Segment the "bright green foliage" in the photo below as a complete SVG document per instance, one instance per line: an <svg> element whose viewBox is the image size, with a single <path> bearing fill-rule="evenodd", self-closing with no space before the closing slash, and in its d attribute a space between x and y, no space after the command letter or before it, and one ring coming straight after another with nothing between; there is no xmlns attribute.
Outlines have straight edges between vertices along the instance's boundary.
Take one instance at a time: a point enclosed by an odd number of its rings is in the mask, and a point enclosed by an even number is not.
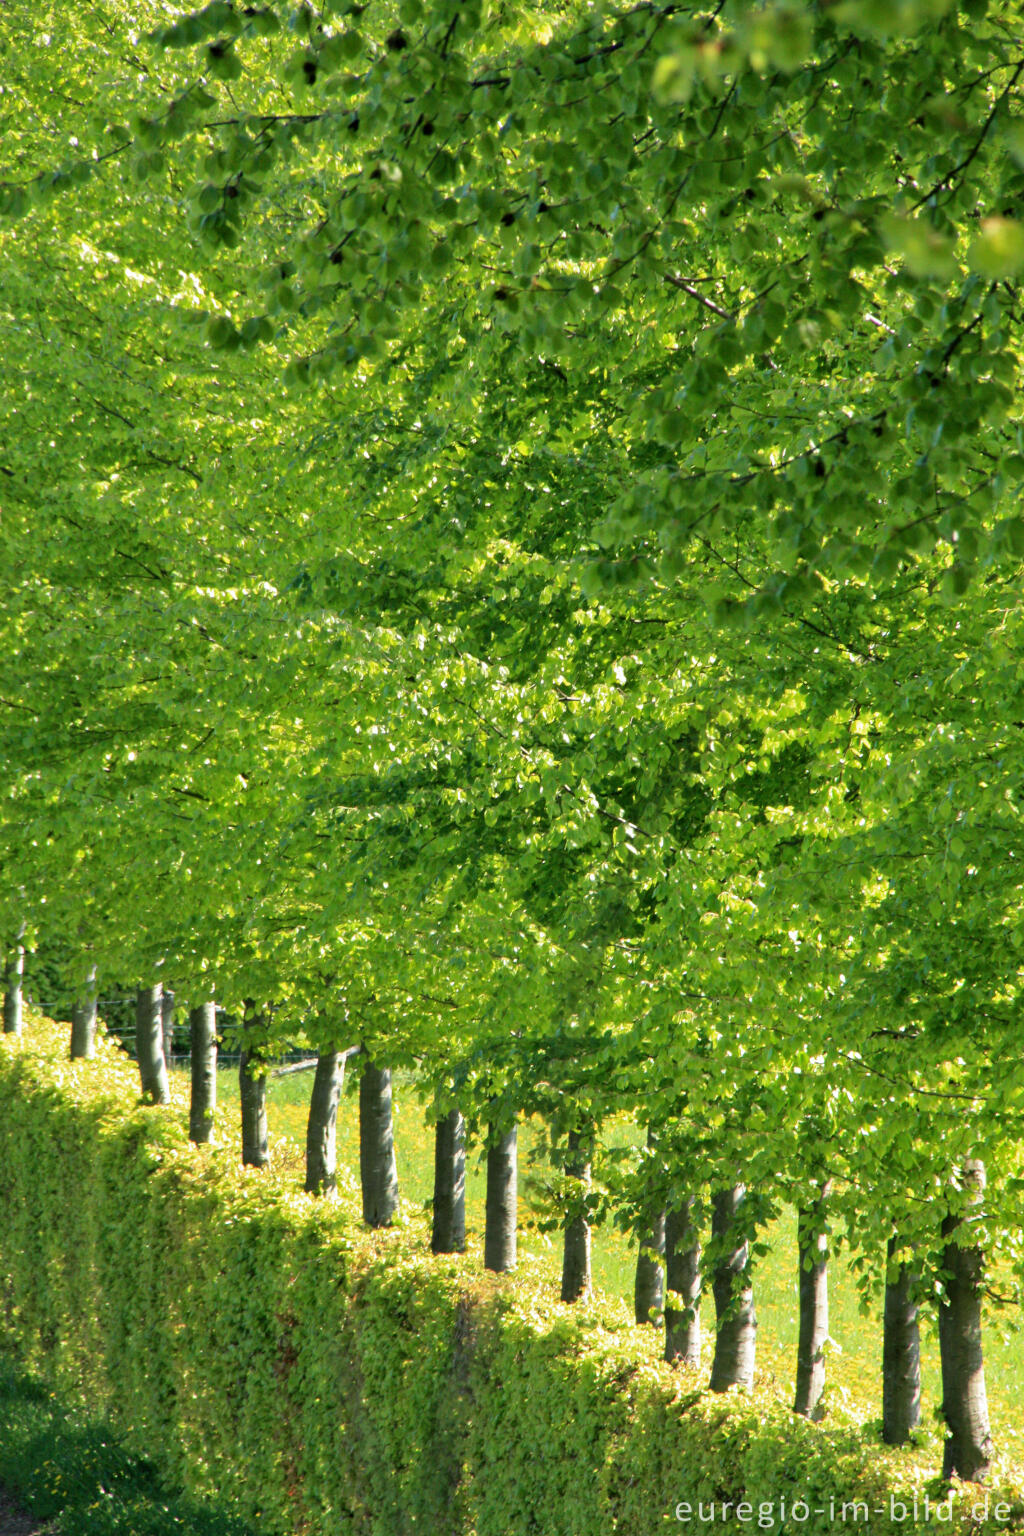
<svg viewBox="0 0 1024 1536"><path fill-rule="evenodd" d="M129 1109L129 1067L107 1046L96 1063L63 1065L55 1054L54 1028L34 1020L23 1043L0 1045L0 1193L4 1347L54 1380L61 1391L106 1412L133 1445L145 1445L162 1472L196 1492L211 1490L271 1531L391 1533L407 1526L505 1536L527 1533L649 1532L681 1501L729 1497L888 1500L889 1485L913 1495L894 1458L871 1450L860 1431L796 1425L760 1396L736 1403L695 1395L651 1355L650 1332L626 1327L614 1334L519 1285L481 1280L457 1260L431 1260L400 1233L358 1236L353 1217L239 1170L222 1153L189 1147L175 1113ZM829 1523L812 1516L805 1529L824 1532Z"/></svg>
<svg viewBox="0 0 1024 1536"><path fill-rule="evenodd" d="M408 363L425 344L490 376L540 360L584 384L590 405L614 397L621 432L643 459L602 520L609 556L597 579L611 584L635 548L674 569L689 559L695 530L712 540L760 529L773 567L755 583L754 616L814 592L817 574L884 582L900 562L940 548L965 577L1020 534L1015 510L993 528L985 513L1014 477L979 446L990 435L1005 455L1018 451L1012 392L1019 327L1011 282L1022 265L1019 8L986 3L751 7L467 5L428 1L360 9L210 6L151 33L165 91L136 90L133 122L112 124L118 159L148 180L181 177L201 263L226 281L225 304L206 326L211 347L235 351L283 332L295 384ZM94 127L76 159L54 173L36 143L6 195L9 214L106 171ZM451 402L464 412L475 383L461 366ZM579 449L588 440L580 419L562 428ZM864 482L868 457L887 484Z"/></svg>
<svg viewBox="0 0 1024 1536"><path fill-rule="evenodd" d="M457 1099L473 1126L535 1108L567 1125L625 1109L662 1129L661 1154L619 1187L626 1222L654 1196L744 1174L764 1214L831 1174L837 1215L876 1279L891 1224L920 1241L930 1295L942 1292L936 1236L967 1154L989 1164L988 1249L1021 1273L1020 787L1024 773L1020 489L1021 7L920 2L748 7L403 4L375 7L210 6L194 17L123 3L106 29L92 8L10 8L12 155L4 164L3 414L16 425L4 450L0 644L1 941L59 935L80 972L171 977L184 995L273 1004L261 1043L367 1044L393 1065L417 1061L442 1110ZM55 168L53 79L67 79L72 157Z"/></svg>

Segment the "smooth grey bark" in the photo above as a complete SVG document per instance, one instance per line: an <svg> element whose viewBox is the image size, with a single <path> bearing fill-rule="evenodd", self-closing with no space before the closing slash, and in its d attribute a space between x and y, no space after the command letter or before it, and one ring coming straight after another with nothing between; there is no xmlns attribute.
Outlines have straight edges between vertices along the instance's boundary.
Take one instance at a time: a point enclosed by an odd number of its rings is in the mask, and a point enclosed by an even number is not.
<svg viewBox="0 0 1024 1536"><path fill-rule="evenodd" d="M961 1176L969 1201L964 1214L951 1213L942 1221L942 1237L946 1240L942 1264L948 1275L945 1292L939 1308L939 1336L942 1382L942 1414L948 1428L944 1450L943 1477L958 1476L966 1481L983 1482L989 1473L992 1450L983 1361L981 1303L985 1264L984 1249L971 1242L971 1230L981 1217L986 1178L983 1161L969 1158L962 1167Z"/></svg>
<svg viewBox="0 0 1024 1536"><path fill-rule="evenodd" d="M665 1213L663 1209L653 1217L650 1228L640 1236L634 1282L634 1310L636 1323L656 1325L661 1322L665 1298L665 1268L661 1261L665 1254ZM657 1144L657 1133L654 1126L648 1125L646 1143L648 1150L653 1150Z"/></svg>
<svg viewBox="0 0 1024 1536"><path fill-rule="evenodd" d="M756 1341L756 1317L749 1268L749 1249L746 1237L740 1234L740 1214L746 1192L744 1184L738 1184L712 1194L712 1236L719 1254L713 1277L713 1289L716 1311L716 1342L710 1382L711 1391L722 1392L734 1386L749 1390L753 1382Z"/></svg>
<svg viewBox="0 0 1024 1536"><path fill-rule="evenodd" d="M276 1079L281 1077L288 1076L307 1071L315 1071L319 1058L311 1058L306 1060L277 1067L271 1070L271 1077Z"/></svg>
<svg viewBox="0 0 1024 1536"><path fill-rule="evenodd" d="M22 991L24 968L24 949L21 943L19 933L19 941L7 959L4 968L3 1033L21 1035L23 1023L23 1006Z"/></svg>
<svg viewBox="0 0 1024 1536"><path fill-rule="evenodd" d="M75 999L72 1009L70 1048L70 1059L92 1059L95 1051L95 1037L97 1021L96 968L92 966L83 992Z"/></svg>
<svg viewBox="0 0 1024 1536"><path fill-rule="evenodd" d="M466 1244L465 1199L465 1127L463 1117L458 1109L454 1109L435 1127L435 1155L431 1250L435 1254L464 1252Z"/></svg>
<svg viewBox="0 0 1024 1536"><path fill-rule="evenodd" d="M139 988L136 999L136 1052L139 1066L142 1095L144 1102L161 1105L169 1102L169 1088L163 1046L162 1019L162 985Z"/></svg>
<svg viewBox="0 0 1024 1536"><path fill-rule="evenodd" d="M654 1217L651 1226L640 1242L636 1266L634 1285L634 1308L636 1323L658 1325L664 1308L665 1288L665 1271L659 1258L664 1259L666 1248L666 1214L663 1210Z"/></svg>
<svg viewBox="0 0 1024 1536"><path fill-rule="evenodd" d="M589 1296L592 1289L591 1248L591 1229L585 1211L578 1211L568 1217L565 1223L561 1291L561 1300L566 1303L574 1303ZM568 1177L579 1181L581 1197L590 1186L594 1138L592 1130L569 1130L565 1169Z"/></svg>
<svg viewBox="0 0 1024 1536"><path fill-rule="evenodd" d="M190 1114L189 1137L196 1144L210 1143L213 1139L216 1108L216 1067L217 1059L216 1014L215 1004L211 1001L192 1007L189 1014L190 1040Z"/></svg>
<svg viewBox="0 0 1024 1536"><path fill-rule="evenodd" d="M366 1063L360 1078L360 1166L363 1218L372 1228L389 1227L398 1209L399 1193L393 1131L391 1070Z"/></svg>
<svg viewBox="0 0 1024 1536"><path fill-rule="evenodd" d="M163 1040L164 1062L169 1066L172 1058L173 1048L175 992L165 987L162 992L161 1003L161 1017Z"/></svg>
<svg viewBox="0 0 1024 1536"><path fill-rule="evenodd" d="M895 1233L889 1238L887 1248L887 1277L885 1289L883 1325L883 1413L882 1438L887 1445L905 1444L920 1421L921 1405L921 1373L919 1311L914 1291L915 1277L911 1264L902 1262L894 1277L889 1278L895 1256L902 1245Z"/></svg>
<svg viewBox="0 0 1024 1536"><path fill-rule="evenodd" d="M515 1269L517 1259L517 1129L514 1125L509 1131L488 1145L487 1161L484 1260L485 1269L500 1273Z"/></svg>
<svg viewBox="0 0 1024 1536"><path fill-rule="evenodd" d="M336 1132L338 1107L344 1083L346 1052L319 1052L312 1086L307 1124L305 1192L333 1197L337 1190Z"/></svg>
<svg viewBox="0 0 1024 1536"><path fill-rule="evenodd" d="M824 1416L821 1402L825 1385L825 1348L829 1335L828 1278L828 1240L825 1226L831 1181L826 1181L817 1198L798 1211L797 1241L799 1270L799 1327L794 1412L817 1422Z"/></svg>
<svg viewBox="0 0 1024 1536"><path fill-rule="evenodd" d="M668 1210L664 1220L665 1282L665 1360L691 1367L699 1367L701 1344L700 1304L701 1288L701 1254L696 1197L690 1196Z"/></svg>
<svg viewBox="0 0 1024 1536"><path fill-rule="evenodd" d="M242 1137L242 1165L260 1168L268 1167L270 1162L267 1111L267 1076L258 1070L262 1065L259 1053L243 1048L240 1055L239 1067Z"/></svg>

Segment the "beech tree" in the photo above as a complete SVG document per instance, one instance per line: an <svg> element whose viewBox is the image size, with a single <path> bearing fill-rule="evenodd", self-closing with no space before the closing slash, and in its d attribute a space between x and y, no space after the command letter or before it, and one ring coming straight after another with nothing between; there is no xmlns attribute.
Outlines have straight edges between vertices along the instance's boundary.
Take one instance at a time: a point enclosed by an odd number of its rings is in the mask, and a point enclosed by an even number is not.
<svg viewBox="0 0 1024 1536"><path fill-rule="evenodd" d="M435 1247L458 1248L461 1135L488 1144L488 1266L514 1265L517 1118L566 1100L555 1138L573 1168L564 1290L580 1295L597 1186L587 1189L585 1145L611 1112L637 1114L655 1133L640 1177L621 1181L622 1218L665 1254L666 1354L695 1364L702 1287L717 1303L715 1386L749 1382L754 1331L749 1241L783 1197L800 1208L801 1325L796 1408L822 1411L826 1226L859 1250L868 1286L885 1285L885 1437L901 1442L914 1424L917 1297L938 1296L949 1473L983 1477L990 1453L979 1339L983 1264L1003 1257L1019 1273L1021 886L1016 850L1021 774L1020 272L1022 268L1019 7L855 0L840 6L504 6L413 0L368 8L213 4L178 17L126 0L102 17L54 6L9 9L9 124L0 171L5 440L0 691L5 958L19 932L73 932L99 975L172 976L182 996L248 1008L243 1076L247 1161L265 1158L264 1058L298 1035L319 1053L306 1182L329 1189L340 1052L364 1041L366 1213L386 1223L397 1200L385 1074L415 1064L438 1112ZM153 997L146 995L143 1088L163 1095ZM638 1312L658 1307L657 1267L638 1280ZM54 82L69 146L54 142ZM199 1073L195 1130L210 1125ZM209 1081L210 1018L197 1041Z"/></svg>

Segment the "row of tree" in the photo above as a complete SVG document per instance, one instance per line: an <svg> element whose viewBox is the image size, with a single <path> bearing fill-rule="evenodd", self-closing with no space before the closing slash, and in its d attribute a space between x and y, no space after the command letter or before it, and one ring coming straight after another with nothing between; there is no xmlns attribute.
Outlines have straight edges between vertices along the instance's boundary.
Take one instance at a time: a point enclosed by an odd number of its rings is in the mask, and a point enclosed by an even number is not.
<svg viewBox="0 0 1024 1536"><path fill-rule="evenodd" d="M648 1165L634 1172L634 1185L644 1193L625 1208L631 1225L653 1198L672 1201L639 1229L634 1298L636 1322L665 1327L665 1360L691 1369L701 1366L701 1298L706 1287L713 1293L716 1322L710 1389L749 1388L754 1381L756 1330L753 1284L758 1226L778 1209L776 1202L750 1197L743 1183L712 1191L706 1205L699 1187L681 1192L678 1157L660 1155L660 1138L652 1127L647 1138ZM985 1470L967 1463L966 1455L991 1455L981 1349L980 1306L985 1265L984 1251L972 1237L985 1184L984 1165L976 1161L965 1169L973 1210L942 1222L942 1261L949 1273L938 1311L945 1408L951 1432L950 1470L969 1477ZM886 1444L905 1444L921 1420L920 1308L923 1278L895 1235L889 1237L883 1319L882 1432ZM829 1323L828 1278L833 1182L826 1176L798 1213L797 1252L799 1320L794 1411L813 1420L823 1417ZM574 1304L591 1296L591 1223L605 1215L592 1202L592 1165L597 1147L595 1126L570 1113L568 1130L553 1151L566 1176L556 1188L563 1242L561 1300ZM359 1151L363 1219L373 1228L389 1227L400 1209L389 1070L365 1060L359 1080ZM336 1128L347 1062L366 1053L358 1044L279 1071L313 1070L306 1143L305 1192L331 1197L337 1190ZM516 1268L518 1211L517 1125L505 1130L485 1129L486 1185L483 1260L486 1269L502 1274ZM466 1251L466 1121L457 1107L436 1122L431 1247L435 1255ZM168 1070L175 998L159 984L137 994L135 1040L143 1102L157 1106L170 1103ZM215 1005L208 1001L189 1010L191 1077L189 1136L204 1145L215 1140L218 1035ZM239 1060L242 1160L244 1166L269 1168L267 1059L243 1047ZM72 1008L70 1059L92 1059L98 1019L94 985ZM4 1032L20 1033L20 974L8 976ZM242 1027L242 1037L263 1022L250 1015ZM704 1252L701 1228L710 1214L710 1240Z"/></svg>
<svg viewBox="0 0 1024 1536"><path fill-rule="evenodd" d="M143 979L139 1052L147 1094L160 1096L158 978L206 1008L194 1059L209 1062L214 999L241 1016L248 1146L260 1146L260 1070L285 1041L302 1039L319 1059L313 1181L327 1179L327 1130L346 1049L362 1043L372 1217L394 1197L382 1069L414 1066L433 1098L441 1171L458 1167L457 1113L495 1158L492 1256L507 1250L515 1123L529 1113L549 1123L566 1171L567 1291L584 1270L587 1224L613 1206L657 1255L664 1221L668 1350L693 1359L701 1195L710 1207L712 1288L724 1301L715 1382L748 1374L754 1317L745 1279L754 1233L783 1202L801 1211L801 1410L819 1404L825 1227L840 1226L886 1297L886 1433L900 1439L914 1418L915 1306L939 1306L948 1472L984 1476L990 1453L979 1340L986 1264L1021 1276L1022 634L1021 195L1019 7L922 0L815 5L539 4L211 5L172 21L150 0L114 0L102 17L45 5L7 7L10 123L0 172L3 374L0 698L0 921L12 998L23 947L60 948L65 996L85 1013L96 974ZM654 1131L637 1165L599 1167L602 1126L623 1111Z"/></svg>

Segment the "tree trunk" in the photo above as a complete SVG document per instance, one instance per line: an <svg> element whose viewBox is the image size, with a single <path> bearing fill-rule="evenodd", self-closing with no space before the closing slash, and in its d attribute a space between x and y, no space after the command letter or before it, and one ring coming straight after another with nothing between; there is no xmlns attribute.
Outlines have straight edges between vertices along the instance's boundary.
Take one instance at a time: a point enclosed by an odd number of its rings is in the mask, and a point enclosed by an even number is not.
<svg viewBox="0 0 1024 1536"><path fill-rule="evenodd" d="M824 1416L821 1401L825 1384L825 1347L829 1334L828 1285L828 1241L825 1226L828 1199L831 1192L831 1181L826 1181L816 1199L798 1212L799 1310L799 1331L794 1412L817 1422Z"/></svg>
<svg viewBox="0 0 1024 1536"><path fill-rule="evenodd" d="M635 1319L638 1324L656 1324L660 1322L664 1307L665 1277L663 1266L655 1255L664 1258L666 1250L666 1215L663 1210L654 1217L651 1227L641 1240L637 1258L634 1286L634 1301Z"/></svg>
<svg viewBox="0 0 1024 1536"><path fill-rule="evenodd" d="M650 1230L640 1235L634 1283L634 1310L636 1323L657 1325L662 1319L665 1297L665 1269L658 1259L665 1256L665 1212L661 1211L654 1216ZM657 1134L653 1126L648 1125L646 1143L648 1150L653 1150L657 1144Z"/></svg>
<svg viewBox="0 0 1024 1536"><path fill-rule="evenodd" d="M891 1446L905 1444L920 1421L921 1392L920 1337L917 1302L913 1299L915 1277L909 1263L901 1263L895 1276L891 1276L893 1260L901 1245L898 1236L894 1234L888 1239L883 1331L883 1441Z"/></svg>
<svg viewBox="0 0 1024 1536"><path fill-rule="evenodd" d="M268 1135L267 1104L267 1076L258 1070L262 1065L259 1053L242 1048L239 1065L239 1082L241 1106L242 1146L242 1165L260 1168L268 1167L270 1162Z"/></svg>
<svg viewBox="0 0 1024 1536"><path fill-rule="evenodd" d="M399 1195L393 1133L391 1071L366 1063L360 1081L360 1168L362 1191L363 1218L372 1228L389 1227L398 1209Z"/></svg>
<svg viewBox="0 0 1024 1536"><path fill-rule="evenodd" d="M307 1125L305 1191L333 1198L337 1190L336 1132L338 1106L344 1082L347 1052L319 1052L311 1092Z"/></svg>
<svg viewBox="0 0 1024 1536"><path fill-rule="evenodd" d="M198 1145L213 1141L216 1106L216 1069L217 1059L216 1014L215 1004L211 1001L192 1008L189 1013L191 1082L190 1089L190 1140Z"/></svg>
<svg viewBox="0 0 1024 1536"><path fill-rule="evenodd" d="M692 1195L667 1212L664 1220L665 1284L665 1360L696 1368L700 1365L701 1333L699 1310L701 1289L701 1253L697 1217L697 1200Z"/></svg>
<svg viewBox="0 0 1024 1536"><path fill-rule="evenodd" d="M161 1020L163 1040L163 1049L165 1064L169 1067L171 1063L173 1051L175 992L165 987L162 992L161 1003Z"/></svg>
<svg viewBox="0 0 1024 1536"><path fill-rule="evenodd" d="M746 1191L744 1185L739 1184L716 1192L712 1195L712 1236L719 1254L713 1277L713 1289L716 1311L716 1343L710 1383L711 1391L722 1392L733 1386L749 1389L753 1383L756 1337L756 1319L749 1270L749 1250L746 1238L740 1236L738 1220Z"/></svg>
<svg viewBox="0 0 1024 1536"><path fill-rule="evenodd" d="M983 1364L981 1298L986 1259L982 1247L969 1244L971 1229L980 1219L986 1179L984 1164L977 1158L964 1162L961 1176L969 1199L965 1214L949 1213L942 1223L942 1235L946 1240L942 1265L948 1273L945 1294L939 1306L939 1335L943 1398L941 1411L947 1426L943 1470L944 1479L956 1475L966 1481L981 1482L987 1478L992 1451Z"/></svg>
<svg viewBox="0 0 1024 1536"><path fill-rule="evenodd" d="M517 1129L514 1125L512 1129L488 1146L487 1159L484 1264L487 1269L496 1272L506 1272L515 1268L517 1256Z"/></svg>
<svg viewBox="0 0 1024 1536"><path fill-rule="evenodd" d="M465 1210L465 1130L463 1117L458 1109L453 1109L444 1119L437 1123L435 1131L435 1165L431 1249L434 1254L465 1252L466 1243Z"/></svg>
<svg viewBox="0 0 1024 1536"><path fill-rule="evenodd" d="M161 1011L162 985L138 989L136 1002L136 1051L139 1067L143 1101L161 1106L169 1102L169 1088L163 1048L162 1019Z"/></svg>
<svg viewBox="0 0 1024 1536"><path fill-rule="evenodd" d="M92 966L83 993L76 998L72 1010L70 1049L70 1060L93 1059L95 1048L95 1036L97 1020L96 968Z"/></svg>
<svg viewBox="0 0 1024 1536"><path fill-rule="evenodd" d="M20 941L21 934L19 932L19 941L6 961L4 969L3 1033L21 1035L23 1019L22 988L24 969L24 949Z"/></svg>
<svg viewBox="0 0 1024 1536"><path fill-rule="evenodd" d="M561 1296L564 1303L573 1303L589 1296L592 1289L591 1256L591 1231L586 1211L582 1210L570 1215L565 1222ZM594 1137L592 1131L569 1130L566 1164L566 1175L578 1182L579 1191L574 1204L583 1199L590 1185Z"/></svg>

